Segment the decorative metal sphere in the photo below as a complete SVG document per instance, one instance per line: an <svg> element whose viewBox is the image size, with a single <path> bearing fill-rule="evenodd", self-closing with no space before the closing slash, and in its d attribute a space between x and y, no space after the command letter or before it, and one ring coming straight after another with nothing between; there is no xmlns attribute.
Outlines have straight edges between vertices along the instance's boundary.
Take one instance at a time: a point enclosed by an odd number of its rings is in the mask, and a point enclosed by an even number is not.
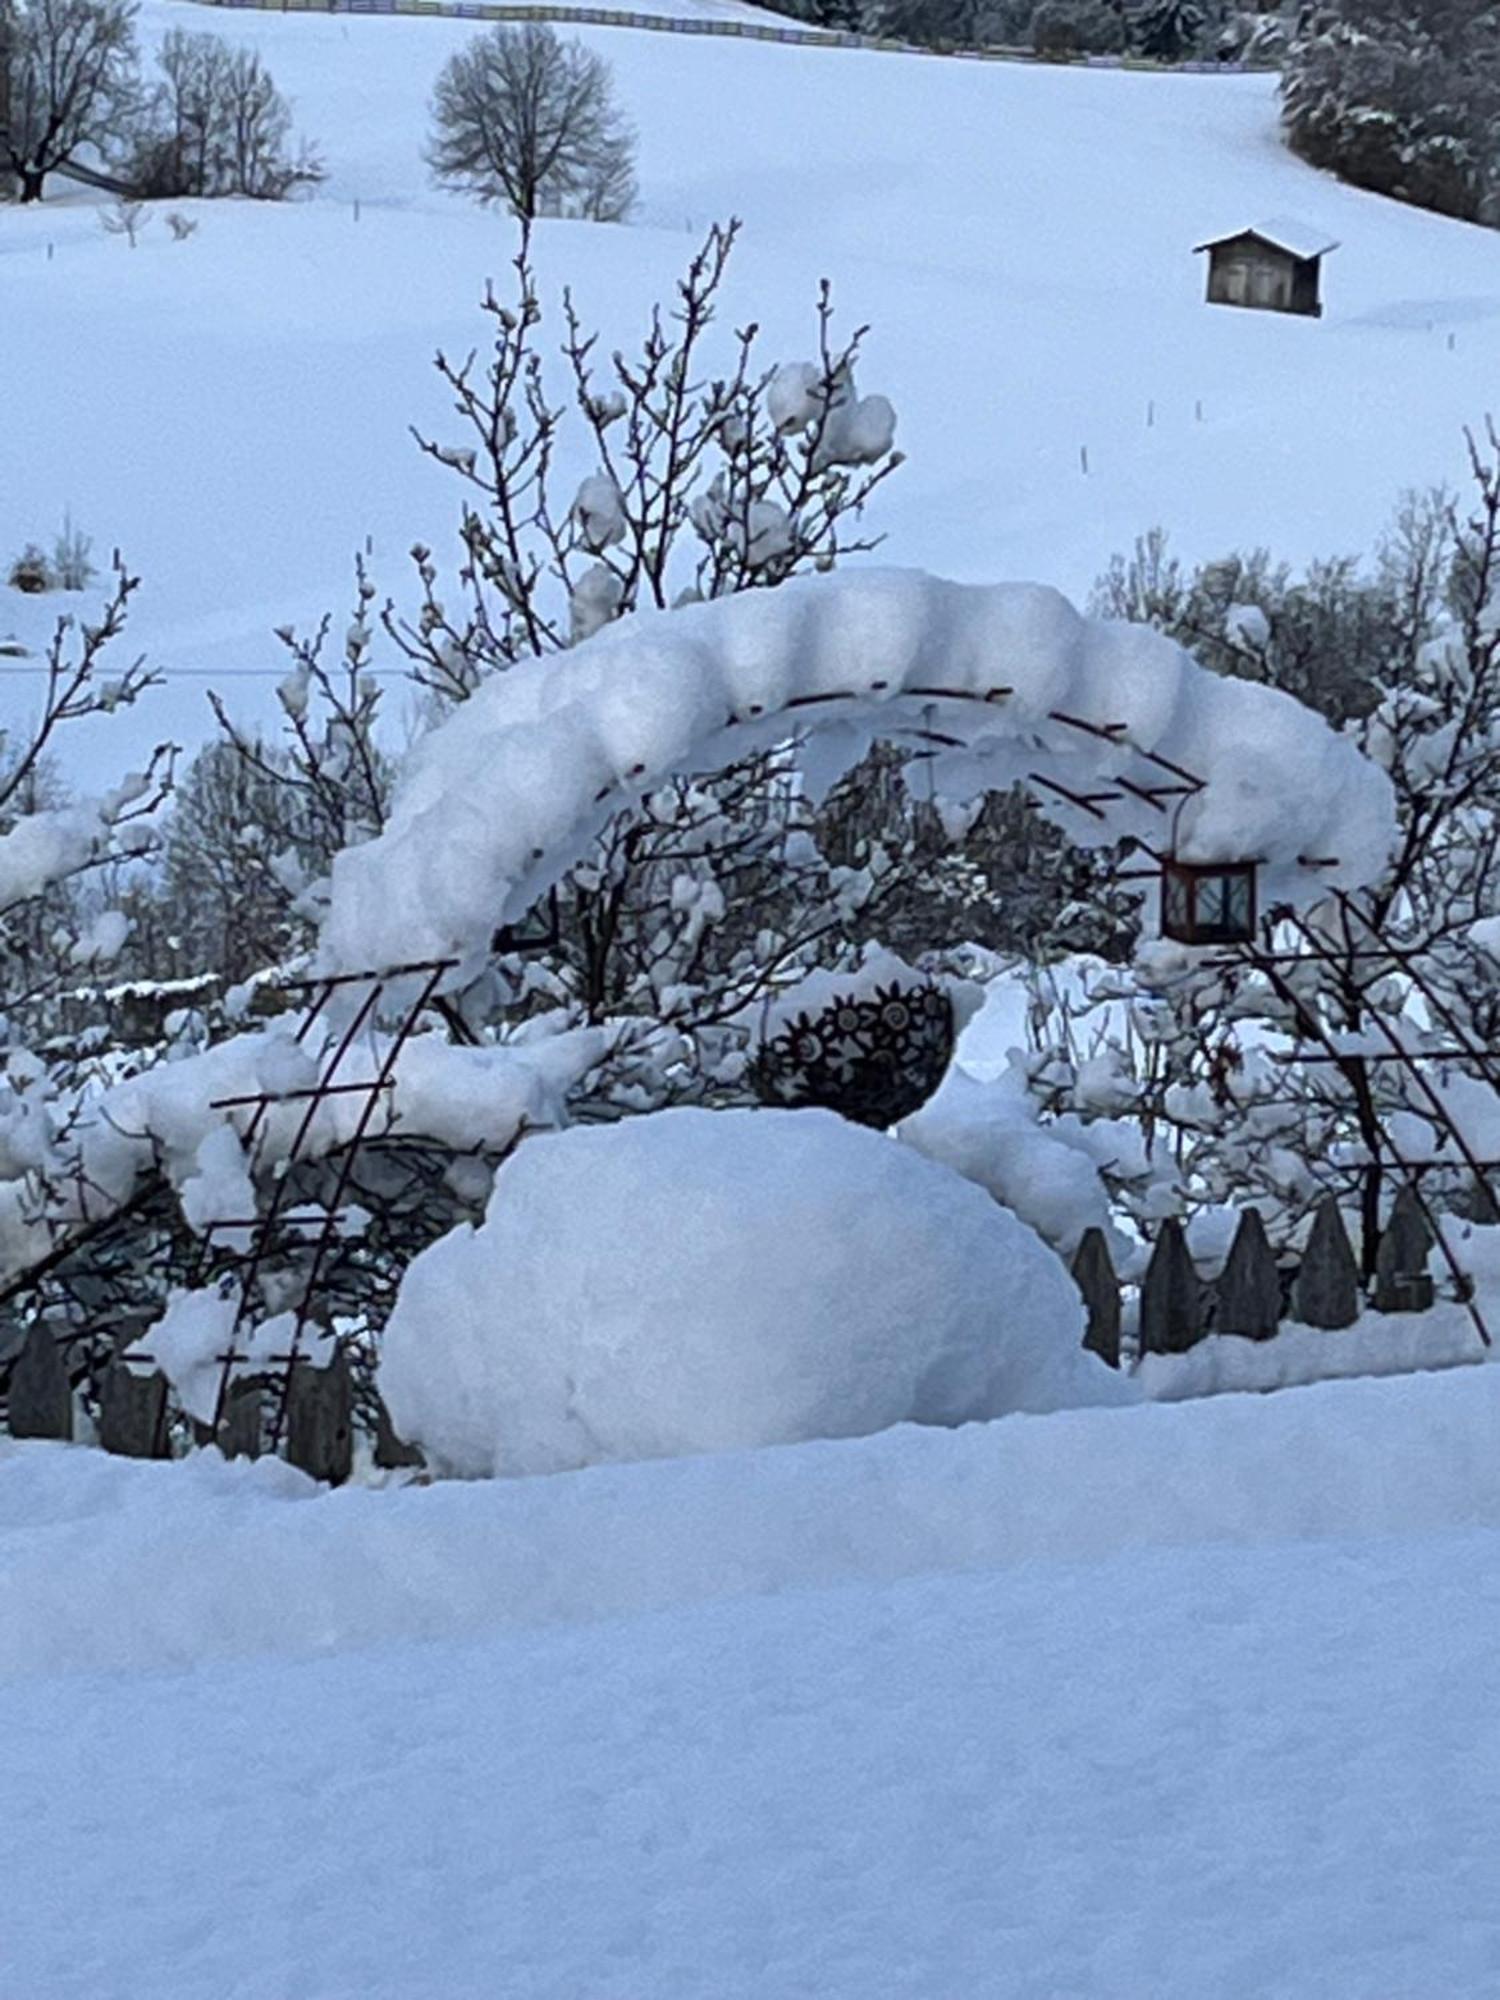
<svg viewBox="0 0 1500 2000"><path fill-rule="evenodd" d="M758 1098L769 1107L826 1107L864 1126L886 1129L917 1111L936 1091L951 1061L957 1036L952 998L941 985L926 983L876 987L872 993L837 995L820 1011L800 1014L760 1046L747 1073Z"/></svg>

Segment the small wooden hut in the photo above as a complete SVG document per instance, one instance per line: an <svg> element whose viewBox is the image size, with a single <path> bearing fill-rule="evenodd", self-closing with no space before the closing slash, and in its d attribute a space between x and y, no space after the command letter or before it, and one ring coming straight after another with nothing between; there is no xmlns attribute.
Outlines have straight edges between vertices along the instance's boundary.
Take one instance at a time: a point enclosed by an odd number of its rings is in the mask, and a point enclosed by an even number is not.
<svg viewBox="0 0 1500 2000"><path fill-rule="evenodd" d="M1324 233L1285 218L1278 219L1199 244L1194 254L1208 254L1207 301L1216 303L1320 317L1320 260L1339 245Z"/></svg>

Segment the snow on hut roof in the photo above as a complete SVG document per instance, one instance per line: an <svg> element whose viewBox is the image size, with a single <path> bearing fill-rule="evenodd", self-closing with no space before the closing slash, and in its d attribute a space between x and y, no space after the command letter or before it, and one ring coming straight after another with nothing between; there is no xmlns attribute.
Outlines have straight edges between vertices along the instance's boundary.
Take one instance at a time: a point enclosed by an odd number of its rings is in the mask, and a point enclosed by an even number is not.
<svg viewBox="0 0 1500 2000"><path fill-rule="evenodd" d="M1195 246L1195 255L1249 234L1303 260L1319 257L1339 247L1338 241L1330 236L1326 230L1295 218L1278 216L1215 236Z"/></svg>

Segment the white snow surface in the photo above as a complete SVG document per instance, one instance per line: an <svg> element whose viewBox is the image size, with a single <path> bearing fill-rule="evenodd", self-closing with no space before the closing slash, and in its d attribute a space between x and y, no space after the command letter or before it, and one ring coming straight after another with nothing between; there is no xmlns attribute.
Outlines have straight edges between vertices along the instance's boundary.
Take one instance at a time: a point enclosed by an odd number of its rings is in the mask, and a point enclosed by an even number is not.
<svg viewBox="0 0 1500 2000"><path fill-rule="evenodd" d="M299 1156L314 1159L350 1141L366 1109L364 1092L324 1097L303 1131L307 1102L291 1093L316 1085L326 1052L298 1042L290 1028L281 1024L231 1038L184 1060L158 1064L85 1100L78 1136L86 1178L94 1193L123 1201L140 1175L158 1160L182 1195L193 1225L253 1213L238 1129L253 1116L258 1092L283 1094L258 1124L257 1156L268 1167L285 1158L300 1133ZM483 1145L499 1150L512 1140L520 1126L550 1124L560 1117L566 1092L600 1059L608 1040L605 1030L581 1029L488 1047L460 1048L439 1031L411 1036L392 1063L388 1037L367 1034L340 1070L339 1081L375 1080L389 1063L390 1090L382 1095L373 1130L439 1139L459 1151Z"/></svg>
<svg viewBox="0 0 1500 2000"><path fill-rule="evenodd" d="M855 571L631 619L558 658L528 661L491 680L417 745L381 836L336 858L322 948L323 969L343 972L456 955L459 981L486 955L496 923L518 919L576 859L622 799L685 771L698 773L785 738L791 725L819 734L818 779L830 783L880 735L938 727L964 747L937 751L928 768L936 791L962 801L1040 770L1077 795L1116 773L1142 784L1177 781L1148 756L1193 773L1205 789L1174 804L1175 850L1186 860L1258 859L1264 902L1307 903L1334 885L1362 886L1381 871L1395 836L1389 778L1316 715L1277 690L1212 674L1153 629L1080 617L1056 591L1032 585L967 586L908 571ZM1038 804L1083 844L1113 842L1128 832L1160 844L1163 813L1125 793L1102 819L1042 789ZM1076 722L1123 729L1105 740ZM1336 867L1308 868L1303 857L1333 857Z"/></svg>
<svg viewBox="0 0 1500 2000"><path fill-rule="evenodd" d="M1118 1237L1111 1220L1111 1203L1099 1166L1123 1159L1132 1162L1140 1150L1139 1133L1107 1119L1087 1122L1071 1114L1044 1122L1018 1063L983 1078L970 1073L961 1060L952 1067L936 1094L898 1128L901 1141L976 1183L1062 1253L1071 1256L1089 1227L1101 1228L1113 1248L1117 1269L1128 1264L1131 1247Z"/></svg>
<svg viewBox="0 0 1500 2000"><path fill-rule="evenodd" d="M1131 1377L1152 1400L1173 1401L1242 1392L1269 1392L1326 1380L1467 1368L1496 1359L1496 1349L1484 1347L1472 1318L1460 1304L1443 1301L1426 1313L1390 1315L1367 1311L1350 1327L1331 1331L1286 1321L1272 1340L1258 1341L1231 1334L1208 1336L1182 1355L1143 1355Z"/></svg>
<svg viewBox="0 0 1500 2000"><path fill-rule="evenodd" d="M1325 228L1296 217L1281 215L1239 224L1205 240L1197 246L1202 251L1246 233L1253 234L1301 259L1309 259L1328 254L1340 246Z"/></svg>
<svg viewBox="0 0 1500 2000"><path fill-rule="evenodd" d="M438 1471L470 1477L558 1472L598 1463L868 1434L907 1421L948 1424L1068 1406L1133 1400L1133 1388L1081 1349L1082 1303L1060 1261L1027 1228L966 1181L892 1140L822 1111L680 1109L532 1138L501 1168L483 1225L456 1229L412 1262L382 1341L378 1380L396 1428Z"/></svg>
<svg viewBox="0 0 1500 2000"><path fill-rule="evenodd" d="M98 804L89 804L45 810L19 818L11 829L0 836L0 911L40 894L48 887L76 873L109 845L110 825L107 811Z"/></svg>
<svg viewBox="0 0 1500 2000"><path fill-rule="evenodd" d="M70 1447L0 1445L0 1722L8 1744L0 1859L8 1896L2 1983L25 2000L413 2000L581 2000L1059 2000L1416 2000L1495 1989L1500 1777L1500 1374L1475 1371L1116 1412L1086 1412L520 1481L324 1494L279 1464L137 1464Z"/></svg>

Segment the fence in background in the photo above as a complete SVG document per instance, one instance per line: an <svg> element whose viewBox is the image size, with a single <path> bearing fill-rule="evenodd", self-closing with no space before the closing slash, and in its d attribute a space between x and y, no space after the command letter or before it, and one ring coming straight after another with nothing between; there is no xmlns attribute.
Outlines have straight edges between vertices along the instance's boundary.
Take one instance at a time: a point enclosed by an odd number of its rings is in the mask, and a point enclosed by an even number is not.
<svg viewBox="0 0 1500 2000"><path fill-rule="evenodd" d="M684 18L605 8L568 8L538 4L511 4L511 0L203 0L203 5L286 13L323 13L362 16L404 16L507 23L543 22L571 26L602 26L681 35L724 37L795 46L1066 67L1184 73L1240 74L1274 72L1275 62L1196 60L1170 64L1133 56L1053 56L1018 47L965 48L957 46L928 47L849 32L745 21Z"/></svg>

